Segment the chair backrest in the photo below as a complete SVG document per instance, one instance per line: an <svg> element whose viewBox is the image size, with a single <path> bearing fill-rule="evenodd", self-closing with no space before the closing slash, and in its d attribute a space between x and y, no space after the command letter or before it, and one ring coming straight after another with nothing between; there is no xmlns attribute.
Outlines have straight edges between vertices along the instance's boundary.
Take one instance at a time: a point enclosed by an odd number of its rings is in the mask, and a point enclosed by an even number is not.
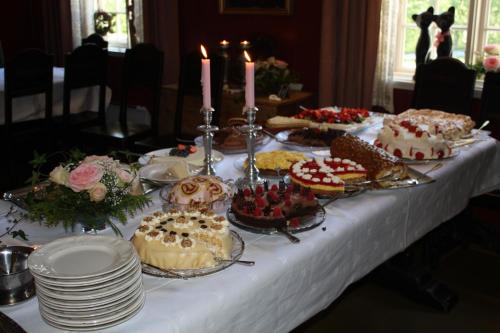
<svg viewBox="0 0 500 333"><path fill-rule="evenodd" d="M470 115L476 76L476 72L458 60L453 58L443 57L426 64L419 65L416 71L415 80L415 86L413 96L412 107L417 109L428 108L450 112Z"/></svg>
<svg viewBox="0 0 500 333"><path fill-rule="evenodd" d="M158 130L158 122L159 104L163 71L164 57L163 52L151 44L142 43L136 45L130 49L126 50L123 63L123 69L122 86L120 108L120 122L122 126L126 128L127 124L127 116L128 96L131 90L138 89L142 91L146 90L151 94L152 100L150 113L151 117L151 128L155 136Z"/></svg>
<svg viewBox="0 0 500 333"><path fill-rule="evenodd" d="M105 122L105 98L107 75L107 52L101 48L94 44L86 44L76 48L65 56L64 86L63 101L63 116L65 121L69 121L71 94L71 90L81 88L98 86L100 90L99 99L99 116L101 121Z"/></svg>
<svg viewBox="0 0 500 333"><path fill-rule="evenodd" d="M195 52L184 55L181 59L181 64L179 76L176 108L175 117L175 136L177 141L184 142L192 142L194 138L190 136L185 135L182 130L183 124L184 100L186 96L196 96L201 98L202 91L200 82L201 78L201 57L199 52ZM215 110L212 117L212 124L218 126L221 112L222 103L225 63L226 59L222 56L217 54L210 55L211 100L212 106ZM202 121L202 117L200 115L200 125Z"/></svg>
<svg viewBox="0 0 500 333"><path fill-rule="evenodd" d="M485 76L482 93L481 100L481 118L488 119L488 115L494 114L496 115L500 115L500 73L487 72Z"/></svg>
<svg viewBox="0 0 500 333"><path fill-rule="evenodd" d="M0 42L0 68L3 68L5 63L4 55L1 40Z"/></svg>
<svg viewBox="0 0 500 333"><path fill-rule="evenodd" d="M100 48L106 50L108 49L108 42L104 40L102 36L96 33L94 33L85 38L83 38L82 41L82 45L90 44L94 44L98 46Z"/></svg>
<svg viewBox="0 0 500 333"><path fill-rule="evenodd" d="M5 123L5 131L8 135L12 124L12 102L13 98L38 94L45 94L45 119L50 122L52 115L52 100L53 78L53 71L54 57L40 50L34 49L30 49L19 54L5 64Z"/></svg>

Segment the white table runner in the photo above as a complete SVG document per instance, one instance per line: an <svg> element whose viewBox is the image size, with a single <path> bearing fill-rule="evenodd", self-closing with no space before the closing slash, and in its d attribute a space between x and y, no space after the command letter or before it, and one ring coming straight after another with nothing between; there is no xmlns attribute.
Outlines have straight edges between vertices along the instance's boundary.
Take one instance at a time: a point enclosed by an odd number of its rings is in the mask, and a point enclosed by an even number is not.
<svg viewBox="0 0 500 333"><path fill-rule="evenodd" d="M407 189L370 191L356 197L336 201L328 207L326 222L320 227L298 235L302 242L294 245L281 235L258 235L237 229L247 244L242 259L257 261L254 267L234 265L226 270L210 276L187 280L164 279L144 276L144 283L147 294L145 308L133 319L104 332L287 332L325 308L339 296L349 284L361 278L384 261L402 250L431 230L463 209L471 197L500 186L500 143L493 139L488 139L461 150L460 155L444 162L444 166L430 175L436 179L435 183ZM54 328L44 323L37 309L38 304L35 297L25 303L0 309L30 332L59 332ZM65 235L62 229L48 229L35 224L22 226L33 243L42 243ZM226 178L236 178L242 175L234 166L234 161L242 155L226 155L225 159L215 170ZM126 238L131 236L139 222L139 216L120 228ZM377 128L369 128L361 136L372 141ZM146 211L151 212L161 207L156 193L155 204ZM284 148L275 142L271 142L265 149ZM428 170L433 164L417 166L420 171ZM6 226L6 221L0 221L0 230ZM112 233L108 229L103 234Z"/></svg>

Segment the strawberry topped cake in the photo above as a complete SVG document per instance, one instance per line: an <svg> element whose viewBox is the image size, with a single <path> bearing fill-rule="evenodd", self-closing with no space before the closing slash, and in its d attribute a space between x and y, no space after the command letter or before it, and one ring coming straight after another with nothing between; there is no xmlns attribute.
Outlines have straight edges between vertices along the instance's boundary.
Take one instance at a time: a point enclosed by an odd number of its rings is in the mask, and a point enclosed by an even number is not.
<svg viewBox="0 0 500 333"><path fill-rule="evenodd" d="M231 209L238 220L248 225L263 228L274 228L285 227L290 223L294 223L294 218L298 218L305 215L314 214L318 208L318 202L314 195L309 189L296 185L291 184L287 185L283 182L270 186L266 180L263 185L259 185L253 190L249 187L239 190L233 198Z"/></svg>
<svg viewBox="0 0 500 333"><path fill-rule="evenodd" d="M345 181L352 182L366 179L367 171L362 165L348 159L334 158L327 158L315 157L317 158L304 160L294 163L290 168L289 174L293 183L309 188L315 193L320 194L329 194L337 192L344 192Z"/></svg>
<svg viewBox="0 0 500 333"><path fill-rule="evenodd" d="M299 119L305 119L310 120L314 122L321 123L338 123L342 124L359 123L363 122L367 118L369 117L369 112L367 109L359 108L352 108L342 107L339 111L328 109L307 109L294 116L294 118Z"/></svg>
<svg viewBox="0 0 500 333"><path fill-rule="evenodd" d="M439 159L448 157L452 154L452 149L442 134L432 134L414 120L408 119L403 121L386 123L379 133L375 143L377 147L381 148L397 157L416 160L431 159Z"/></svg>

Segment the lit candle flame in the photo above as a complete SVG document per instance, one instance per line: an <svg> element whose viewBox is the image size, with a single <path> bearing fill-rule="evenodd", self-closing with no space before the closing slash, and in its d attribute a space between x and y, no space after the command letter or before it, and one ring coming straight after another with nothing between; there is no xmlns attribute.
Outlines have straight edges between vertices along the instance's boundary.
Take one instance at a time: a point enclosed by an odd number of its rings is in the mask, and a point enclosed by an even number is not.
<svg viewBox="0 0 500 333"><path fill-rule="evenodd" d="M200 45L201 52L204 58L207 59L207 53L205 47L202 45Z"/></svg>
<svg viewBox="0 0 500 333"><path fill-rule="evenodd" d="M245 49L244 53L245 59L248 61L246 62L251 62L251 59L249 55Z"/></svg>

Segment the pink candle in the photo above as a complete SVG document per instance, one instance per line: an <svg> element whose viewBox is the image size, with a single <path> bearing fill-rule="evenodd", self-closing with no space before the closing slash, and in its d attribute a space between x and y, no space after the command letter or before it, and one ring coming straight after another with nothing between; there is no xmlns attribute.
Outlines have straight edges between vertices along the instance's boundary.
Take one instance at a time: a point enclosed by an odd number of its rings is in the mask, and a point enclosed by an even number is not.
<svg viewBox="0 0 500 333"><path fill-rule="evenodd" d="M245 96L246 106L249 107L254 107L255 105L254 82L254 75L255 63L251 61L250 57L247 52L248 51L244 51L244 54L247 61L246 60L245 67L245 78L246 82L245 91Z"/></svg>
<svg viewBox="0 0 500 333"><path fill-rule="evenodd" d="M202 64L201 79L203 99L203 108L211 108L211 91L210 80L211 82L210 75L210 59L208 59L206 50L202 44L201 47L201 51L204 58L201 59Z"/></svg>

